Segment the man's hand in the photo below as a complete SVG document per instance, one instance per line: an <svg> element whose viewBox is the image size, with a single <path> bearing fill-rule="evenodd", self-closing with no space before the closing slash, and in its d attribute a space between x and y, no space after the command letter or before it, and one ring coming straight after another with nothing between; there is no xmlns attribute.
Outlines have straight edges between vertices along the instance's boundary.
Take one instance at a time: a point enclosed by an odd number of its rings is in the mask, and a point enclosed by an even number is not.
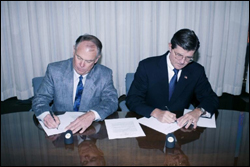
<svg viewBox="0 0 250 167"><path fill-rule="evenodd" d="M197 125L197 123L201 114L201 113L200 109L194 109L193 111L189 112L182 116L177 119L177 122L180 127L181 127L185 126L186 130L191 124L193 124L193 128L196 129Z"/></svg>
<svg viewBox="0 0 250 167"><path fill-rule="evenodd" d="M156 119L163 123L171 123L175 122L176 118L176 114L172 113L169 111L165 110L161 110L157 108L156 109L155 108L151 114L151 116L155 117Z"/></svg>
<svg viewBox="0 0 250 167"><path fill-rule="evenodd" d="M54 114L55 121L53 118L50 114L48 114L44 117L43 122L44 124L47 128L52 129L57 128L59 126L60 122L59 118L55 115Z"/></svg>
<svg viewBox="0 0 250 167"><path fill-rule="evenodd" d="M95 119L95 115L94 113L90 111L91 112L87 112L87 113L80 116L75 120L68 125L65 129L67 130L71 130L73 134L74 134L80 130L82 130L78 133L83 133L92 123Z"/></svg>

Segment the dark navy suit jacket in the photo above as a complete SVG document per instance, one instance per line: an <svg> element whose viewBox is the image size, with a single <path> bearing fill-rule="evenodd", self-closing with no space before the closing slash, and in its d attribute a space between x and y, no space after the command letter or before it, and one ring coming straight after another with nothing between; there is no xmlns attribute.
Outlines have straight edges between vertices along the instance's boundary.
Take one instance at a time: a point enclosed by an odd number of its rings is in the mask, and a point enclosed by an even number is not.
<svg viewBox="0 0 250 167"><path fill-rule="evenodd" d="M206 76L205 72L204 67L194 61L182 69L182 72L171 98L169 102L169 91L168 72L166 56L168 55L169 51L164 54L164 55L147 58L139 62L135 75L126 99L126 103L129 109L141 115L146 117L150 117L151 112L156 108L166 110L166 105L170 111L176 113L177 118L183 115L184 108L188 108L193 98L195 97L199 103L196 107L201 107L212 114L217 111L218 105L218 98L212 89L210 84Z"/></svg>

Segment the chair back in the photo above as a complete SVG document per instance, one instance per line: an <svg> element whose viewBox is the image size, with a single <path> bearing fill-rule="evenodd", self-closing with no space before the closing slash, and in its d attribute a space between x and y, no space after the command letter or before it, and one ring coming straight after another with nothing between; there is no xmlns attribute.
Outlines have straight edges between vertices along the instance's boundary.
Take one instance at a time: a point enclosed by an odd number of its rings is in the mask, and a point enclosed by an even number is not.
<svg viewBox="0 0 250 167"><path fill-rule="evenodd" d="M32 80L33 90L34 96L35 96L38 90L38 89L40 86L42 82L44 77L43 76L41 77L34 77Z"/></svg>
<svg viewBox="0 0 250 167"><path fill-rule="evenodd" d="M125 80L126 88L126 95L127 95L131 85L134 78L134 73L127 73L126 76Z"/></svg>

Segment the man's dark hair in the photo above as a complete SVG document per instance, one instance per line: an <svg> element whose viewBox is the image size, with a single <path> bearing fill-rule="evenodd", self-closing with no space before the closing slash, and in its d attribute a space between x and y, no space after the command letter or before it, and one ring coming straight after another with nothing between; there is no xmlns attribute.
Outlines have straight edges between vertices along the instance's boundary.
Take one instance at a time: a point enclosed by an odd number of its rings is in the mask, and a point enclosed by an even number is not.
<svg viewBox="0 0 250 167"><path fill-rule="evenodd" d="M194 31L193 31L189 29L182 29L178 31L177 31L173 36L171 40L172 48L173 49L177 47L177 45L181 47L185 50L189 51L193 51L194 49L195 53L199 48L200 44L199 40Z"/></svg>

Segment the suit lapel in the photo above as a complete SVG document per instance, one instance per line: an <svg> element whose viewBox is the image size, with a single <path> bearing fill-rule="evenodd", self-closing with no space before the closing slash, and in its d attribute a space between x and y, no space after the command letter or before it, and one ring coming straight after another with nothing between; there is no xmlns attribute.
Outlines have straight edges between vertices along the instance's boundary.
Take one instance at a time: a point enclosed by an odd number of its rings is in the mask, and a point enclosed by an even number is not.
<svg viewBox="0 0 250 167"><path fill-rule="evenodd" d="M93 95L96 89L96 86L95 81L98 79L94 78L97 76L93 75L93 74L95 70L96 66L94 66L90 73L88 75L86 79L82 95L80 104L79 111L86 111L88 107L89 109L90 102L93 97Z"/></svg>
<svg viewBox="0 0 250 167"><path fill-rule="evenodd" d="M189 72L190 71L184 68L182 71L181 75L179 79L179 81L178 81L172 96L170 100L171 101L176 101L176 100L180 95L183 91L185 88L186 90L186 88L192 80L191 77L192 79L192 74Z"/></svg>
<svg viewBox="0 0 250 167"><path fill-rule="evenodd" d="M90 105L90 101L93 96L93 94L95 91L96 87L94 82L92 78L89 78L87 77L84 87L82 95L80 104L79 111L85 111L88 106Z"/></svg>
<svg viewBox="0 0 250 167"><path fill-rule="evenodd" d="M169 81L167 62L167 56L169 52L169 51L165 53L159 60L157 68L154 69L158 69L151 74L155 76L153 77L156 83L158 83L159 86L152 88L159 90L159 89L161 90L162 98L167 100L166 101L168 102L169 94L169 84L168 79Z"/></svg>
<svg viewBox="0 0 250 167"><path fill-rule="evenodd" d="M158 65L160 69L160 72L153 75L159 75L158 78L161 79L162 79L162 76L166 82L166 86L167 84L168 85L168 71L167 62L167 57L166 57L169 52L169 51L165 53L159 61ZM167 87L168 90L168 86Z"/></svg>
<svg viewBox="0 0 250 167"><path fill-rule="evenodd" d="M73 69L73 65L71 60L70 63L68 67L67 67L68 69L64 71L68 71L68 72L64 74L62 82L65 87L62 88L63 92L64 92L66 93L62 94L65 104L65 106L70 106L70 109L71 107L73 111L73 83L74 81L73 76L74 78Z"/></svg>

